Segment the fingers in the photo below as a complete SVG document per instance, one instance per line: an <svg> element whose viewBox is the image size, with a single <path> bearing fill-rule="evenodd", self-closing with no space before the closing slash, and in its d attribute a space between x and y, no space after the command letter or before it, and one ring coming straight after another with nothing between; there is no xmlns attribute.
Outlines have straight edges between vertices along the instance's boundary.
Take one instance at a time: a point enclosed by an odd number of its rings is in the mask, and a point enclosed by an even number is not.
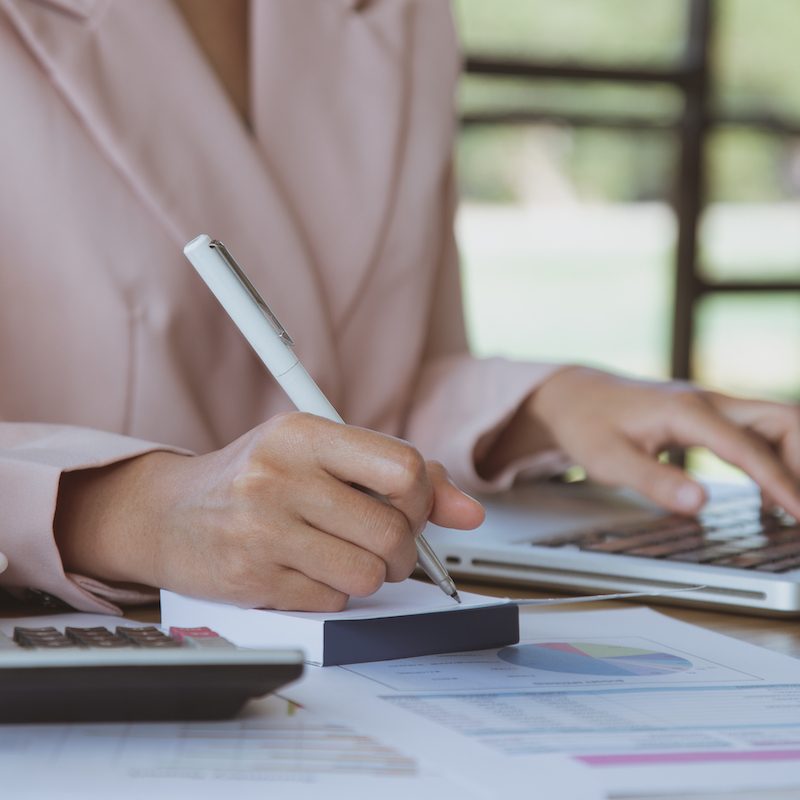
<svg viewBox="0 0 800 800"><path fill-rule="evenodd" d="M323 490L309 495L303 507L303 518L308 525L354 545L363 552L379 556L385 568L385 581L398 581L407 578L414 569L417 559L415 536L405 516L393 506L329 476ZM428 469L434 494L434 503L430 519L437 525L470 530L481 524L484 518L484 508L475 500L462 492L453 484L443 466L437 462L428 462ZM355 596L372 593L370 591L331 583Z"/></svg>
<svg viewBox="0 0 800 800"><path fill-rule="evenodd" d="M438 462L429 461L427 466L434 494L434 502L430 517L430 521L442 527L469 530L476 528L484 522L485 512L483 507L478 501L461 491L452 481L444 466Z"/></svg>
<svg viewBox="0 0 800 800"><path fill-rule="evenodd" d="M346 606L348 598L347 594L341 592L323 583L317 581L294 569L283 569L275 576L268 597L257 603L257 607L288 611L303 611L334 612L343 610ZM253 607L253 603L244 603L248 607Z"/></svg>
<svg viewBox="0 0 800 800"><path fill-rule="evenodd" d="M772 513L778 506L774 499L767 491L762 489L761 492L761 510L765 513Z"/></svg>
<svg viewBox="0 0 800 800"><path fill-rule="evenodd" d="M783 461L790 470L796 481L800 480L800 427L793 426L783 437L779 446L778 451Z"/></svg>
<svg viewBox="0 0 800 800"><path fill-rule="evenodd" d="M436 508L437 523L447 527L474 528L482 521L482 510L477 501L464 494L452 483L443 467L435 462L426 462L418 451L407 442L369 430L343 425L306 414L284 415L282 424L296 427L295 438L300 440L302 453L312 452L316 464L341 483L359 485L384 498L405 516L414 535L420 532ZM437 478L436 491L431 477Z"/></svg>
<svg viewBox="0 0 800 800"><path fill-rule="evenodd" d="M387 579L387 564L380 556L356 545L308 526L304 526L292 532L292 537L287 538L281 553L276 556L282 564L303 574L312 580L325 585L343 594L361 597L370 595L377 591ZM413 569L417 559L414 555L406 571L394 579L406 579Z"/></svg>
<svg viewBox="0 0 800 800"><path fill-rule="evenodd" d="M780 448L781 455L785 463L796 477L800 478L800 424L793 423L781 439Z"/></svg>
<svg viewBox="0 0 800 800"><path fill-rule="evenodd" d="M660 463L639 449L627 439L617 434L602 442L599 451L603 454L587 466L587 470L593 479L616 486L629 486L657 504L674 512L684 514L696 514L706 501L705 490L674 465Z"/></svg>
<svg viewBox="0 0 800 800"><path fill-rule="evenodd" d="M415 534L421 530L428 518L433 505L433 491L424 459L416 449L402 440L372 431L337 423L307 414L287 414L280 418L280 422L271 421L272 426L279 424L289 428L284 438L297 441L296 457L307 464L309 459L341 482L358 484L385 498L406 517Z"/></svg>
<svg viewBox="0 0 800 800"><path fill-rule="evenodd" d="M317 491L308 493L305 497L301 510L304 521L311 527L328 534L332 546L341 541L353 549L380 561L383 566L383 580L398 581L407 578L413 570L416 563L415 533L406 516L391 504L361 491L330 476L325 476ZM350 594L361 596L375 591L376 587L369 590L369 583L365 591L350 587L338 587ZM351 567L358 568L355 560Z"/></svg>
<svg viewBox="0 0 800 800"><path fill-rule="evenodd" d="M442 525L473 529L483 521L483 507L454 486L443 467L433 462L427 464L417 450L402 440L304 414L289 414L274 418L257 430L252 446L244 448L243 463L234 481L234 497L245 508L244 537L250 548L261 540L270 563L279 569L305 577L310 595L280 593L281 602L318 607L321 587L327 587L329 603L338 603L342 597L371 595L386 581L400 581L409 576L417 563L416 538L430 518ZM243 575L263 575L257 564L260 550L256 548L245 562L234 567ZM297 590L298 579L291 584Z"/></svg>
<svg viewBox="0 0 800 800"><path fill-rule="evenodd" d="M676 443L685 446L698 445L707 447L718 456L743 470L781 506L794 516L800 515L800 495L795 477L763 438L738 426L724 417L709 403L698 398L696 402L685 404L682 413L674 415L671 424L671 432Z"/></svg>
<svg viewBox="0 0 800 800"><path fill-rule="evenodd" d="M795 476L800 478L800 408L795 405L730 397L719 393L709 392L706 396L713 406L728 419L741 427L746 427L761 436L777 449L783 461Z"/></svg>

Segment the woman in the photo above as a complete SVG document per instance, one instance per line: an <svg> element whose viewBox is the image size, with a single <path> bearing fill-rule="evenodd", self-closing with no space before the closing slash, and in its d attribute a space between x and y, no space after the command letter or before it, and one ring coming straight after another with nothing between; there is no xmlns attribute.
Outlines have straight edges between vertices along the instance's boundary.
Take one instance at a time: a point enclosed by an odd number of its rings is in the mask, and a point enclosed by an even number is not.
<svg viewBox="0 0 800 800"><path fill-rule="evenodd" d="M573 460L600 481L632 486L670 509L691 514L704 503L702 488L676 468L656 462L666 445L705 445L748 472L772 501L799 515L800 429L796 408L705 393L685 385L632 382L587 369L473 359L467 352L452 231L453 189L450 152L455 128L452 101L459 61L447 0L320 0L314 4L274 0L0 0L0 96L8 113L0 130L0 302L0 548L10 561L1 584L57 596L78 609L115 611L118 603L140 602L154 586L248 605L327 610L409 574L415 562L414 538L428 520L465 530L480 524L482 508L450 482L441 461L465 489L503 489L521 472L546 474ZM181 245L202 231L226 240L298 343L299 355L352 428L288 411L290 405L181 256ZM387 497L381 504L351 486L363 485Z"/></svg>

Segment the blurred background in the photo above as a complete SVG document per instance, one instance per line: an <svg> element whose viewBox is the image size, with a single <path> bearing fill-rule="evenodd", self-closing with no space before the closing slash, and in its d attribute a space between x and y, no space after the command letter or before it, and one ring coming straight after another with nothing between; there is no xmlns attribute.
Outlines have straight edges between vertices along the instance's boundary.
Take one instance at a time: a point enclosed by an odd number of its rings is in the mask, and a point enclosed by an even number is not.
<svg viewBox="0 0 800 800"><path fill-rule="evenodd" d="M454 0L467 67L460 91L461 132L458 151L462 204L458 221L470 339L477 354L589 363L648 377L689 377L723 390L800 401L800 1L786 0Z"/></svg>

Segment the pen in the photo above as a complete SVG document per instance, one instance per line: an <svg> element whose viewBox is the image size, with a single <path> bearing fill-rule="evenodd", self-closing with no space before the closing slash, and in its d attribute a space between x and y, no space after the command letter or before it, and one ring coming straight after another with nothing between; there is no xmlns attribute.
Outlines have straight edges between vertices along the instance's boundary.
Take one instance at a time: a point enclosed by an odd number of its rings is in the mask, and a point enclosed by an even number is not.
<svg viewBox="0 0 800 800"><path fill-rule="evenodd" d="M293 341L223 243L203 234L190 241L184 248L184 254L298 410L314 414L339 423L344 421L302 365L293 349ZM453 580L421 533L416 539L418 564L441 590L457 602L461 602Z"/></svg>

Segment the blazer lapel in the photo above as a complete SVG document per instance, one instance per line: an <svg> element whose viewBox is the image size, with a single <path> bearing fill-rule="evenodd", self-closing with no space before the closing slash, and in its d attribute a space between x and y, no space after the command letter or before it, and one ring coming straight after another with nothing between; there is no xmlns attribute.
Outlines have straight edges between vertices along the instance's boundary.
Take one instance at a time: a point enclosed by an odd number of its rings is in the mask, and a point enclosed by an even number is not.
<svg viewBox="0 0 800 800"><path fill-rule="evenodd" d="M35 0L40 4L53 10L63 12L79 20L91 17L101 3L105 4L106 0Z"/></svg>
<svg viewBox="0 0 800 800"><path fill-rule="evenodd" d="M312 266L309 248L256 142L249 134L170 0L0 0L0 4L103 153L170 235L177 249L201 231L225 240L298 342L298 352L335 402L338 395L338 358L333 345L332 329L323 286Z"/></svg>
<svg viewBox="0 0 800 800"><path fill-rule="evenodd" d="M325 264L320 273L332 311L335 331L340 334L374 267L380 259L398 183L397 172L403 162L404 128L408 106L411 17L416 3L405 0L316 0L312 3L285 0L281 2L256 2L252 4L253 68L252 114L256 136L295 208L303 209L302 225L316 264Z"/></svg>

